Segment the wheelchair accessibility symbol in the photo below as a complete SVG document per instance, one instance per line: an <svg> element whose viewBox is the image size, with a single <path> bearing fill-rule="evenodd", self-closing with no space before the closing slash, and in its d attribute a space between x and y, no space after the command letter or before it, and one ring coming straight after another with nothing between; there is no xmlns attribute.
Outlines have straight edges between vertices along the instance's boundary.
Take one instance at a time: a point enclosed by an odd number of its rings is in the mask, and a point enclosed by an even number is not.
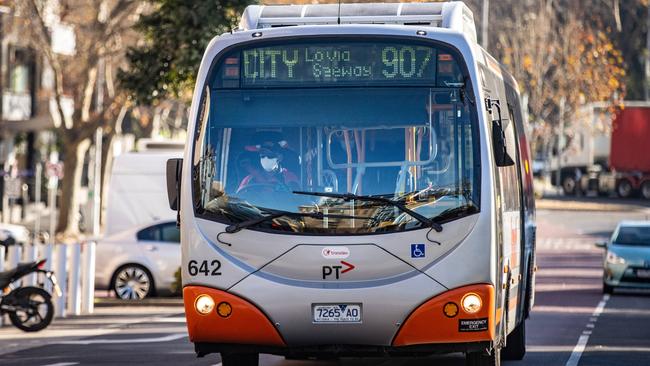
<svg viewBox="0 0 650 366"><path fill-rule="evenodd" d="M411 244L411 257L414 258L424 258L425 256L425 244Z"/></svg>

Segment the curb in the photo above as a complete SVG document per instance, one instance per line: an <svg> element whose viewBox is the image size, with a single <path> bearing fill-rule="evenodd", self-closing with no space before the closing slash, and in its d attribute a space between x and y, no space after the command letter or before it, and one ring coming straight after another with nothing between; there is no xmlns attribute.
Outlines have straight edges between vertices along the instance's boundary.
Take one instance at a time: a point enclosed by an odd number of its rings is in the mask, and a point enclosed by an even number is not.
<svg viewBox="0 0 650 366"><path fill-rule="evenodd" d="M94 306L103 308L110 307L179 307L183 307L183 298L155 298L132 301L130 300L124 300L112 298L95 298Z"/></svg>
<svg viewBox="0 0 650 366"><path fill-rule="evenodd" d="M650 208L642 205L634 204L607 203L599 202L592 202L572 201L548 199L537 199L535 203L537 209L552 210L575 211L602 211L606 212L615 211L637 211L650 210Z"/></svg>

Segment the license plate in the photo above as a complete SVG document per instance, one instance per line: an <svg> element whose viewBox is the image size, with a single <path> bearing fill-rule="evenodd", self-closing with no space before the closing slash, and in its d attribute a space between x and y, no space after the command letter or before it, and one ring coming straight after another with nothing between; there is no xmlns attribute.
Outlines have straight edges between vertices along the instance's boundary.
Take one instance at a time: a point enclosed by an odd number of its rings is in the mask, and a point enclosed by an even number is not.
<svg viewBox="0 0 650 366"><path fill-rule="evenodd" d="M636 273L637 277L642 278L650 278L650 270L637 270Z"/></svg>
<svg viewBox="0 0 650 366"><path fill-rule="evenodd" d="M361 322L362 317L361 304L313 304L313 321L317 323L356 323Z"/></svg>

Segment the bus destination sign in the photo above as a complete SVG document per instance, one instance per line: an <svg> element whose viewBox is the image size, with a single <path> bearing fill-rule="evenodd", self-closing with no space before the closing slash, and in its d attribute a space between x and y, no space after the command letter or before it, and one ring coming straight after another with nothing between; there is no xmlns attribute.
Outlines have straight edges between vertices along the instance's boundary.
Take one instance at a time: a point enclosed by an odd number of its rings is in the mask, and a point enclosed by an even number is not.
<svg viewBox="0 0 650 366"><path fill-rule="evenodd" d="M367 84L393 82L424 84L435 84L439 64L454 64L447 69L457 69L455 61L450 54L429 46L404 43L318 42L320 43L300 44L293 43L282 45L244 49L225 59L221 74L224 81L238 79L243 87L293 86L310 83L323 84Z"/></svg>

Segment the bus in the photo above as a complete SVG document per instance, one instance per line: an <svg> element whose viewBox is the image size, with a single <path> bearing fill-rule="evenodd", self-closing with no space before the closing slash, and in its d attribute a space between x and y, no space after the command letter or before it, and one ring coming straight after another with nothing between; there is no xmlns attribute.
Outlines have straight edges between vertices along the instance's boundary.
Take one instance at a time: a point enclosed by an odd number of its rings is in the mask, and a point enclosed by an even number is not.
<svg viewBox="0 0 650 366"><path fill-rule="evenodd" d="M219 352L223 365L258 365L260 352L295 359L379 356L408 357L455 352L464 352L468 365L498 365L502 359L521 359L525 352L525 321L533 305L535 220L529 147L526 138L526 119L517 83L494 58L478 45L472 12L461 2L438 3L339 4L248 6L243 13L239 29L214 38L207 47L199 69L189 118L188 137L183 158L167 161L167 182L170 205L177 215L181 231L183 296L189 337L199 357Z"/></svg>

